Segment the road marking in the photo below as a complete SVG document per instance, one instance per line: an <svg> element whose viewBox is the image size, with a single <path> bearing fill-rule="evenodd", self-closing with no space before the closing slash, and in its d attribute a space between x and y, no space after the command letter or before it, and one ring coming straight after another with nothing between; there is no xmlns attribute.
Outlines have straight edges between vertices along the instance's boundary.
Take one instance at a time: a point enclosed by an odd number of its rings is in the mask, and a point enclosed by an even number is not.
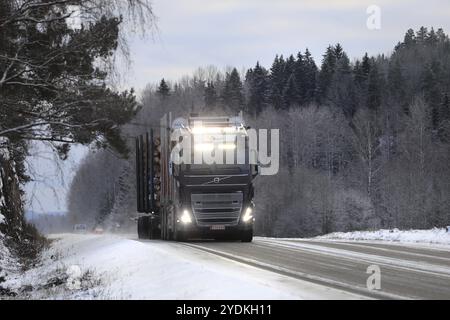
<svg viewBox="0 0 450 320"><path fill-rule="evenodd" d="M403 270L429 274L434 276L450 278L450 268L442 267L427 263L413 262L409 262L398 259L369 254L352 252L348 250L324 247L324 246L301 243L292 244L273 241L261 240L256 240L263 245L267 245L281 247L293 251L306 251L318 254L360 261L370 264L376 263L382 265Z"/></svg>
<svg viewBox="0 0 450 320"><path fill-rule="evenodd" d="M301 242L312 244L322 245L326 247L327 244L334 245L339 245L352 247L356 247L365 249L369 248L373 250L377 250L386 252L399 253L406 255L416 256L421 257L428 258L450 262L450 254L448 252L449 257L445 257L422 253L401 250L402 247L397 245L392 245L392 248L381 247L377 246L371 246L371 243L354 243L339 241L311 241L307 240L303 241L297 240L284 240L281 242L299 243L303 243ZM409 249L414 249L414 247L403 247ZM424 248L420 247L418 250L424 251ZM438 251L443 253L443 252L447 253L446 251ZM262 242L266 239L261 239Z"/></svg>
<svg viewBox="0 0 450 320"><path fill-rule="evenodd" d="M186 246L220 256L227 259L258 267L266 270L303 280L309 281L317 284L335 288L358 294L368 298L385 299L399 299L406 300L413 299L410 297L402 296L380 291L370 291L366 288L361 286L353 285L338 281L313 275L298 271L270 264L264 262L233 254L189 243L182 243Z"/></svg>

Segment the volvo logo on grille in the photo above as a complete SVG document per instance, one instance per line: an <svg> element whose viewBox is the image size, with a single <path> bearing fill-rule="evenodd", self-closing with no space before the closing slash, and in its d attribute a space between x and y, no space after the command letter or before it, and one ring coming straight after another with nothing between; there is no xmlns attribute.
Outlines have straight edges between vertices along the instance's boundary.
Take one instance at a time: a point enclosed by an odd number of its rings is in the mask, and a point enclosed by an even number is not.
<svg viewBox="0 0 450 320"><path fill-rule="evenodd" d="M211 180L202 184L203 185L218 184L224 180L231 178L233 176L226 176L224 177L215 177Z"/></svg>

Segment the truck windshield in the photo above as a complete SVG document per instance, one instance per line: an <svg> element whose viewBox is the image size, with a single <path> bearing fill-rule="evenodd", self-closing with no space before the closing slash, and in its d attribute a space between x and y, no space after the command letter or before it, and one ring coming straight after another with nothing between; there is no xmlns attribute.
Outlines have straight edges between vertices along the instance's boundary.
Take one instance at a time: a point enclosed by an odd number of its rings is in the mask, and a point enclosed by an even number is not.
<svg viewBox="0 0 450 320"><path fill-rule="evenodd" d="M235 167L242 167L243 170L248 166L249 160L249 155L248 136L242 133L236 133L232 134L228 133L224 134L213 134L204 133L200 134L192 134L192 142L191 149L192 159L191 163L196 167L201 168L205 168L208 166L215 166L218 168L229 169Z"/></svg>

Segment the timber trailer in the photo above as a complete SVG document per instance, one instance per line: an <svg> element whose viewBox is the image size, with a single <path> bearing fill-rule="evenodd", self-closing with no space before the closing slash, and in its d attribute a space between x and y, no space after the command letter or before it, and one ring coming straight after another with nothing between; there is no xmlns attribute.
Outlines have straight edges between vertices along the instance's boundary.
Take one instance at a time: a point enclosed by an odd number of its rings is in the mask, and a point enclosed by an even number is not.
<svg viewBox="0 0 450 320"><path fill-rule="evenodd" d="M157 239L181 241L192 239L206 239L239 240L243 242L251 242L253 237L254 212L254 193L253 180L258 174L258 165L250 162L251 153L256 154L256 150L249 150L249 141L246 127L241 112L238 116L228 117L201 117L192 113L187 119L179 118L172 121L170 113L161 120L159 135L151 128L148 133L136 137L136 163L137 211L141 214L137 219L138 238L143 239ZM225 161L209 164L195 162L187 163L174 161L174 154L178 157L188 150L178 151L177 142L190 138L190 151L193 159L196 152L216 152L225 150L224 159L231 153L234 157L234 162ZM244 142L244 156L238 154L236 144L238 139ZM227 142L217 140L217 134L227 133ZM178 141L171 138L176 132Z"/></svg>

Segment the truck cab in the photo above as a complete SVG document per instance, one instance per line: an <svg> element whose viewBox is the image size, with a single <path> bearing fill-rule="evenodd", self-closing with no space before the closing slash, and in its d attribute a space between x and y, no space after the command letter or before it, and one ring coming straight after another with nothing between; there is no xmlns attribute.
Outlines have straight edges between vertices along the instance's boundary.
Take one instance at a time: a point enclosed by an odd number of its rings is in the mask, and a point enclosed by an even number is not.
<svg viewBox="0 0 450 320"><path fill-rule="evenodd" d="M148 144L147 148L137 145L137 154L142 152L158 156L148 161L150 166L147 170L148 180L154 184L148 187L150 200L148 207L148 215L138 218L138 234L143 237L170 239L181 241L192 239L215 239L240 240L244 242L252 242L254 217L254 194L253 181L258 173L258 166L250 159L257 152L250 149L246 127L241 115L231 117L200 117L192 114L188 119L178 118L172 122L170 118L162 120L159 141L150 134L150 140L158 142ZM141 167L137 160L137 169Z"/></svg>

